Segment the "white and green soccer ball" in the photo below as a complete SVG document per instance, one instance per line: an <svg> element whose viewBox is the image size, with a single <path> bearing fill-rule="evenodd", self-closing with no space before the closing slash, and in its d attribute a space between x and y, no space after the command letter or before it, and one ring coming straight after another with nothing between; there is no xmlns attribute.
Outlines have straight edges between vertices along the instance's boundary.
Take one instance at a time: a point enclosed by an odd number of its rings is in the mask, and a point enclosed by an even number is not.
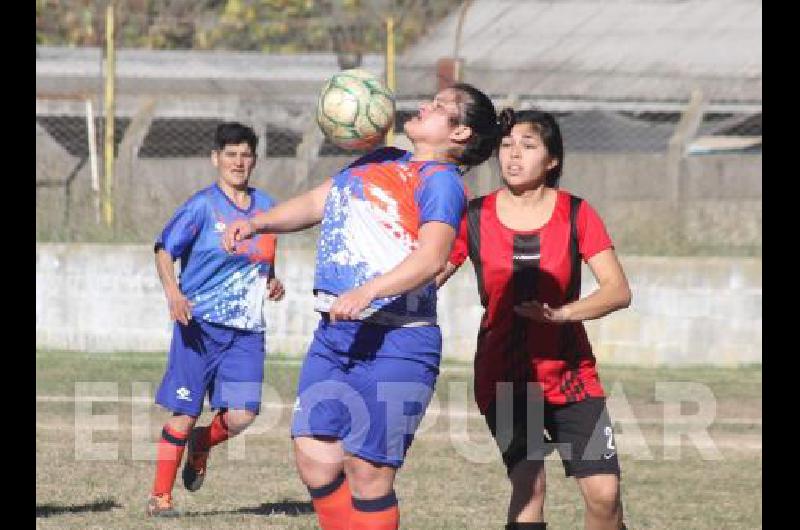
<svg viewBox="0 0 800 530"><path fill-rule="evenodd" d="M321 90L317 107L317 121L324 134L334 144L341 148L349 150L368 150L382 142L392 125L395 113L394 96L374 75L364 69L351 69L338 72L329 79Z"/></svg>

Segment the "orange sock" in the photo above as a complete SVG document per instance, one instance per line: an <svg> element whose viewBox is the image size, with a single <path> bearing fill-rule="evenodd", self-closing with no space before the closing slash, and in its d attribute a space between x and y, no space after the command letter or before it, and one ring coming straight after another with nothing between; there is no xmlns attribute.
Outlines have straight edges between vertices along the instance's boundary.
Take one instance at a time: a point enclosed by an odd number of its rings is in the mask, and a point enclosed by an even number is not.
<svg viewBox="0 0 800 530"><path fill-rule="evenodd" d="M212 447L226 440L230 437L227 424L224 417L226 413L218 412L214 417L210 425L204 428L198 433L196 450L206 451Z"/></svg>
<svg viewBox="0 0 800 530"><path fill-rule="evenodd" d="M158 445L157 452L156 472L155 479L152 490L152 495L161 495L171 493L188 437L188 433L174 430L166 423L162 430L161 440Z"/></svg>
<svg viewBox="0 0 800 530"><path fill-rule="evenodd" d="M312 503L322 530L348 530L352 511L351 494L344 472L330 484L319 488L307 488L312 498Z"/></svg>
<svg viewBox="0 0 800 530"><path fill-rule="evenodd" d="M226 440L230 437L227 425L224 416L225 412L217 412L209 426L200 428L196 439L195 452L193 455L193 465L198 468L204 467L208 456L208 450L212 447Z"/></svg>
<svg viewBox="0 0 800 530"><path fill-rule="evenodd" d="M399 523L399 513L398 502L393 490L391 493L384 497L376 499L352 499L353 512L350 518L350 523L349 530L397 530Z"/></svg>

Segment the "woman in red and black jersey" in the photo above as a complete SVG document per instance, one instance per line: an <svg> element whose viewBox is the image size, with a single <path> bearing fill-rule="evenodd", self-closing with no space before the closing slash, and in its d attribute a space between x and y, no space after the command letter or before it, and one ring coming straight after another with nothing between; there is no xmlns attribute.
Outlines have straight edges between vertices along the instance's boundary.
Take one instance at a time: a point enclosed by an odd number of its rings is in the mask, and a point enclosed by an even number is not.
<svg viewBox="0 0 800 530"><path fill-rule="evenodd" d="M474 376L476 400L502 453L512 486L507 528L546 528L543 519L545 473L543 460L549 449L558 448L567 476L575 476L586 504L585 528L623 528L619 481L620 471L605 396L595 368L595 359L582 321L598 318L629 305L631 298L628 283L601 218L587 202L557 187L563 164L563 144L558 124L549 112L504 110L500 115L505 134L497 153L505 186L489 194L471 200L447 267L438 278L439 286L469 257L475 269L481 303L485 309L478 334ZM598 282L597 290L580 299L581 261L586 262ZM549 443L527 434L546 431Z"/></svg>

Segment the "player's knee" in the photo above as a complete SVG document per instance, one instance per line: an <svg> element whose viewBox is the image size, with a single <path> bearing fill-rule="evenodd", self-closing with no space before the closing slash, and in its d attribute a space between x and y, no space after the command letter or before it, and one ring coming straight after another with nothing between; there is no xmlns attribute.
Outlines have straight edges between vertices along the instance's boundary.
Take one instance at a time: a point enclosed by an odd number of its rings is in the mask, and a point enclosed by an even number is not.
<svg viewBox="0 0 800 530"><path fill-rule="evenodd" d="M544 501L546 490L546 485L544 481L537 481L533 484L533 488L531 496L532 501L541 502L543 503Z"/></svg>
<svg viewBox="0 0 800 530"><path fill-rule="evenodd" d="M607 480L604 481L597 481L585 490L585 499L587 509L599 516L610 516L615 515L620 506L620 493L617 481Z"/></svg>
<svg viewBox="0 0 800 530"><path fill-rule="evenodd" d="M546 488L546 478L543 465L539 463L524 461L516 465L509 477L515 494L529 498L533 501L540 499L544 499Z"/></svg>
<svg viewBox="0 0 800 530"><path fill-rule="evenodd" d="M392 491L394 474L393 469L387 466L377 466L358 459L352 458L345 461L345 471L354 497L365 499L379 498L388 494Z"/></svg>
<svg viewBox="0 0 800 530"><path fill-rule="evenodd" d="M226 421L229 433L233 436L240 433L252 424L256 417L256 414L248 410L228 410Z"/></svg>
<svg viewBox="0 0 800 530"><path fill-rule="evenodd" d="M295 464L301 481L308 486L315 488L324 486L329 484L341 474L343 468L341 450L332 439L322 444L322 440L308 439L303 437L295 438L293 445L294 446Z"/></svg>
<svg viewBox="0 0 800 530"><path fill-rule="evenodd" d="M175 414L168 420L167 424L174 430L181 432L189 432L194 426L198 417L181 414Z"/></svg>

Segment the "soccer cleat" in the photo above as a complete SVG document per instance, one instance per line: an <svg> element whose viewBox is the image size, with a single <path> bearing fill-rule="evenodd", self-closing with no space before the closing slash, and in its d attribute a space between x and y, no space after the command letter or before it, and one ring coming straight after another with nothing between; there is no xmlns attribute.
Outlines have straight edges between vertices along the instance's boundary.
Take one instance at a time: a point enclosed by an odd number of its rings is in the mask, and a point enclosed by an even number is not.
<svg viewBox="0 0 800 530"><path fill-rule="evenodd" d="M146 511L148 516L155 517L175 517L179 516L179 512L175 510L173 506L171 494L167 493L160 495L150 495L147 503L147 507Z"/></svg>
<svg viewBox="0 0 800 530"><path fill-rule="evenodd" d="M195 437L198 432L201 428L196 427L192 431L187 444L187 454L185 463L182 472L182 478L184 486L188 491L193 492L199 490L203 483L206 473L206 466L208 451L194 451Z"/></svg>

